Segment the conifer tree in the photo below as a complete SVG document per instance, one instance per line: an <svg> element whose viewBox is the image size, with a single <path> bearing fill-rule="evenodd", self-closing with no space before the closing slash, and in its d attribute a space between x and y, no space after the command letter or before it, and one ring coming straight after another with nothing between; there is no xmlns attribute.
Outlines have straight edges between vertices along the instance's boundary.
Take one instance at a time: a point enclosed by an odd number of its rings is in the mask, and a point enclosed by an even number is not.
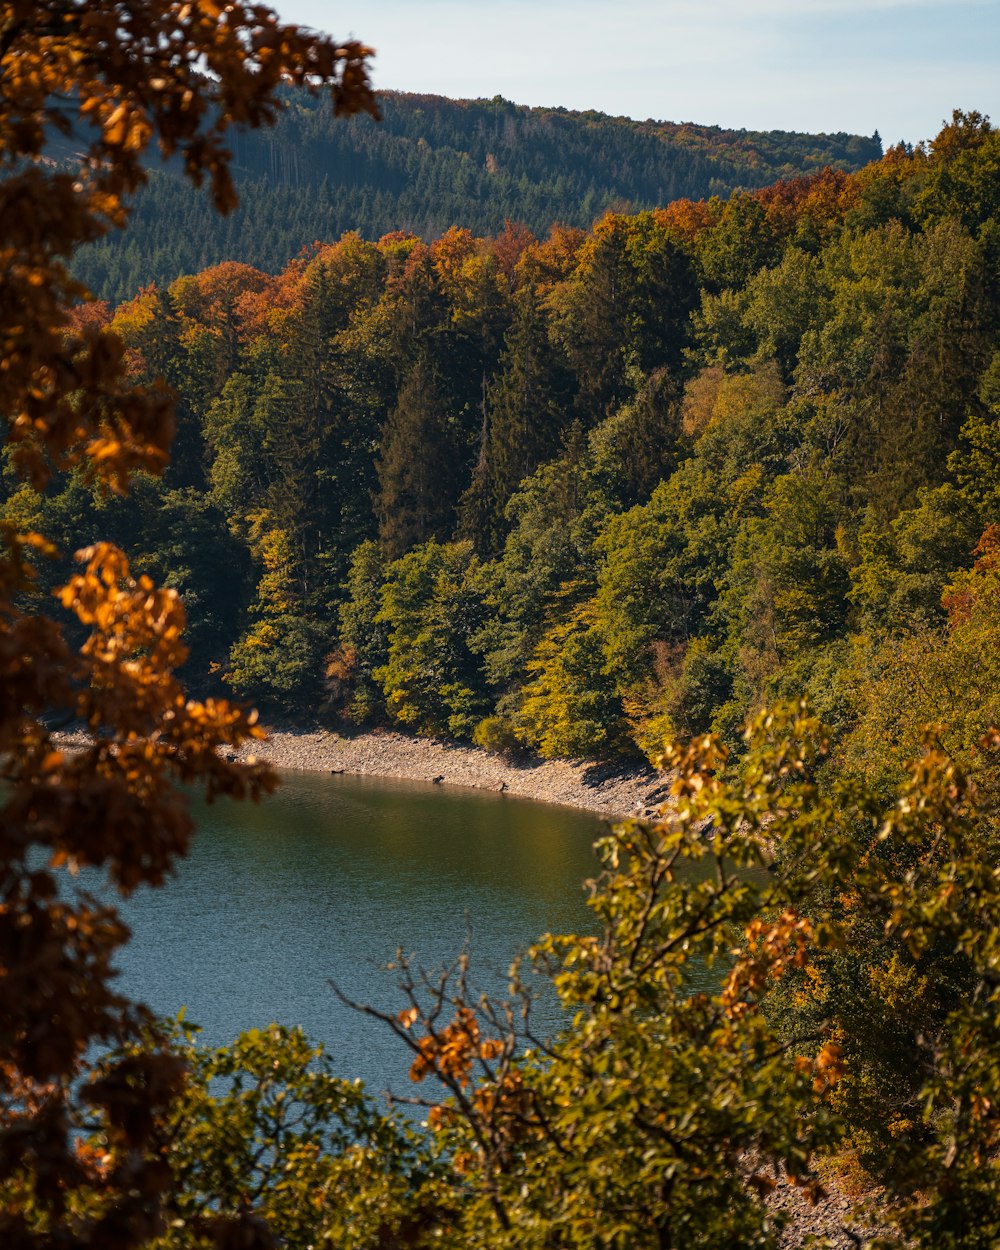
<svg viewBox="0 0 1000 1250"><path fill-rule="evenodd" d="M499 375L486 396L480 454L471 485L462 500L462 531L482 553L494 554L500 550L509 526L504 517L505 506L521 482L557 452L571 412L571 377L548 338L545 316L534 283L527 282L514 299L514 319L506 337Z"/></svg>
<svg viewBox="0 0 1000 1250"><path fill-rule="evenodd" d="M409 370L383 433L378 468L379 487L376 506L380 540L393 558L432 537L445 537L453 522L457 489L456 458L458 449L454 426L449 417L446 398L433 362L422 354Z"/></svg>

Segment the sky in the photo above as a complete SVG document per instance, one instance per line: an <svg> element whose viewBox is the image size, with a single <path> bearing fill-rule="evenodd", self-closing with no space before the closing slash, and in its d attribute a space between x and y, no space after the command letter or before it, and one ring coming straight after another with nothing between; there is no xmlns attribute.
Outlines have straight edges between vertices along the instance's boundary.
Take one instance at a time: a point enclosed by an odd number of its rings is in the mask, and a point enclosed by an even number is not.
<svg viewBox="0 0 1000 1250"><path fill-rule="evenodd" d="M520 104L597 110L615 115L753 129L871 134L877 129L886 144L932 138L955 108L988 113L1000 125L1000 0L615 0L334 0L272 0L282 17L346 38L357 37L375 48L374 77L377 88L472 98L501 96Z"/></svg>

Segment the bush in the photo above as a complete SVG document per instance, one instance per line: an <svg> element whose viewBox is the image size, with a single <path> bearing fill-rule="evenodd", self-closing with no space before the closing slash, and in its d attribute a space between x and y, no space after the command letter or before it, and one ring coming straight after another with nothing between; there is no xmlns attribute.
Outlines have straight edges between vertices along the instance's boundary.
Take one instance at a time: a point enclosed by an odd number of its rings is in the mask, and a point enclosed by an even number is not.
<svg viewBox="0 0 1000 1250"><path fill-rule="evenodd" d="M506 717L495 715L482 719L476 726L472 736L473 744L493 754L508 756L516 754L521 748L513 723Z"/></svg>

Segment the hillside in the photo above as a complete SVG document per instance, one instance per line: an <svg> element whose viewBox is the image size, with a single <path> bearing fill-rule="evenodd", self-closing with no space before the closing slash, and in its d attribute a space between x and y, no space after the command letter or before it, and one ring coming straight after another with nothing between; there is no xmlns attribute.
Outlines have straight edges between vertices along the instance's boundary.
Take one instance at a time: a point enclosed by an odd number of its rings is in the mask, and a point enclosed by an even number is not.
<svg viewBox="0 0 1000 1250"><path fill-rule="evenodd" d="M1000 956L1000 300L1000 135L980 113L957 113L933 140L850 172L829 169L730 196L605 215L590 228L480 235L455 227L430 242L398 232L372 242L350 232L271 273L229 260L121 303L77 306L71 324L142 384L165 378L178 393L171 463L161 478L137 474L127 495L100 489L82 467L35 488L18 478L12 454L0 468L0 524L8 534L45 535L62 558L31 540L35 577L13 579L33 632L10 634L11 706L38 660L29 646L58 586L94 675L94 727L120 694L108 656L130 680L129 738L95 744L103 768L142 771L160 741L181 770L198 758L175 740L174 705L151 714L146 638L179 663L177 605L152 587L176 589L187 613L185 681L201 695L227 690L292 725L399 731L436 741L434 776L451 776L460 743L503 757L667 763L675 805L662 824L626 823L608 843L593 902L605 937L544 938L535 949L575 1016L572 1028L509 1069L511 1086L485 1070L483 1120L438 1117L430 1159L393 1182L402 1214L426 1211L422 1176L449 1202L447 1244L467 1250L546 1245L591 1250L597 1228L624 1212L606 1246L786 1247L772 1175L745 1173L766 1147L792 1184L821 1204L839 1168L852 1193L875 1194L886 1246L990 1250L1000 1243L1000 1181L996 1173ZM426 1042L462 1036L440 1003L465 1021L514 1019L465 1006L462 961L456 998L435 998L413 1043L417 1076L445 1070ZM337 1204L306 1202L289 1244L388 1245L316 1227ZM311 1146L281 1171L282 1196L305 1174L310 1194L363 1171L310 1173ZM470 1162L451 1195L431 1169L451 1151ZM68 810L110 812L103 773ZM198 1102L178 1149L203 1150L207 1137ZM387 1173L376 1153L372 1209L383 1227ZM497 1181L512 1213L503 1229L482 1194ZM39 777L76 764L54 751L27 761ZM504 1162L487 1172L474 1153L483 1141L500 1141ZM551 1194L578 1219L579 1238L548 1214ZM362 742L319 761L335 769L368 750ZM415 1008L384 1019L400 1036L419 1020ZM450 1090L465 1097L467 1069L449 1059ZM261 1032L242 1042L278 1073ZM783 1126L817 1132L812 1156ZM208 722L229 713L176 699ZM125 550L135 583L99 538ZM42 798L22 818L45 831ZM544 1106L545 1134L520 1110ZM62 811L58 784L36 790ZM722 990L703 988L711 960Z"/></svg>
<svg viewBox="0 0 1000 1250"><path fill-rule="evenodd" d="M950 619L941 599L952 578L969 577L983 533L999 524L994 423L1000 380L996 268L1000 137L979 114L959 115L929 146L893 151L855 175L831 170L720 200L682 201L652 212L607 214L590 231L556 228L543 240L515 228L491 237L453 228L431 243L396 233L373 243L351 233L272 274L230 261L80 317L114 326L138 378L166 377L180 395L173 465L163 482L142 481L126 501L93 497L82 480L35 500L21 490L6 506L70 552L101 533L121 543L149 574L183 590L190 618L191 680L200 686L214 673L270 712L297 714L325 699L331 716L465 739L515 739L549 756L652 750L665 732L720 732L735 745L744 719L773 699L807 693L842 730L866 716L858 694L890 660L868 663L887 635L926 652Z"/></svg>
<svg viewBox="0 0 1000 1250"><path fill-rule="evenodd" d="M332 241L350 229L371 240L401 229L431 241L456 224L480 235L497 234L509 218L542 235L554 221L587 229L608 208L631 211L757 187L829 166L848 172L882 156L879 137L769 133L609 117L600 113L523 107L501 99L468 101L388 92L382 96L383 122L363 117L334 121L324 103L296 93L274 129L235 136L240 207L228 220L215 217L206 198L169 170L158 170L137 202L127 237L115 236L80 252L75 271L99 297L119 302L153 280L160 285L224 260L237 260L274 273L313 241Z"/></svg>

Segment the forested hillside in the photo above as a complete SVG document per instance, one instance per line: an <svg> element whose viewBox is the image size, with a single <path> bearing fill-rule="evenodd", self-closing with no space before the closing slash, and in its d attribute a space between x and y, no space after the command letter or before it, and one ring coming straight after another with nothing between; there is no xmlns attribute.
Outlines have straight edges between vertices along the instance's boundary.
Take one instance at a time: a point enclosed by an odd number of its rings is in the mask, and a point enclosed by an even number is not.
<svg viewBox="0 0 1000 1250"><path fill-rule="evenodd" d="M543 234L555 222L587 228L609 208L633 211L662 205L678 198L723 195L824 168L855 169L882 155L879 137L761 133L609 117L603 114L521 107L504 100L453 101L439 97L386 93L381 98L382 122L360 117L335 121L318 99L289 91L289 105L270 130L232 134L240 205L224 220L174 169L159 170L139 195L127 234L111 236L82 250L75 260L76 274L100 297L120 301L153 280L160 285L224 260L244 262L274 273L315 240L331 240L352 229L371 241L401 227L429 242L457 224L478 235L498 233L508 218ZM73 146L62 140L55 154Z"/></svg>
<svg viewBox="0 0 1000 1250"><path fill-rule="evenodd" d="M524 744L551 756L658 750L665 734L717 730L732 743L749 713L779 697L808 695L856 758L884 765L914 746L918 723L948 724L963 751L999 712L998 580L1000 569L1000 355L997 272L1000 244L1000 135L977 115L958 115L926 149L895 150L857 174L829 171L746 194L603 218L591 232L556 227L542 240L514 227L491 238L453 229L431 244L401 232L371 243L352 233L272 275L228 262L121 304L80 308L78 319L106 323L125 338L136 377L165 376L181 396L173 462L164 479L142 478L125 500L96 493L81 476L42 495L10 481L4 515L73 549L99 534L123 543L140 568L182 590L190 619L190 683L223 683L271 713L322 714L339 723L394 725L503 748ZM65 569L45 566L47 584Z"/></svg>

